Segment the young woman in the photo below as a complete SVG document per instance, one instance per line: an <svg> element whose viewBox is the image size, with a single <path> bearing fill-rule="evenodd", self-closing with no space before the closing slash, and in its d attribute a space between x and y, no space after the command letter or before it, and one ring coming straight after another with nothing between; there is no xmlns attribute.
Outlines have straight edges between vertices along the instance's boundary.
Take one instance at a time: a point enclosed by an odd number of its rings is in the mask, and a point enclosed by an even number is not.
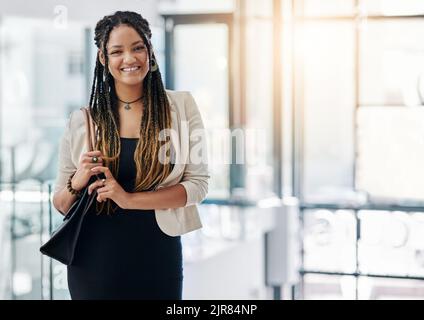
<svg viewBox="0 0 424 320"><path fill-rule="evenodd" d="M106 16L97 23L95 30L95 43L98 50L89 108L97 129L96 151L88 152L85 143L85 131L84 116L81 109L72 113L61 142L58 173L53 202L57 210L65 214L83 188L88 187L89 193L96 192L96 202L84 220L73 264L68 267L68 284L72 299L182 299L183 268L181 234L201 228L201 224L196 205L205 198L208 188L208 174L204 134L199 135L200 139L190 139L194 133L204 129L200 114L192 96L187 92L165 91L151 42L151 31L148 23L139 13L118 11L112 15ZM104 174L104 179L87 185L94 174Z"/></svg>

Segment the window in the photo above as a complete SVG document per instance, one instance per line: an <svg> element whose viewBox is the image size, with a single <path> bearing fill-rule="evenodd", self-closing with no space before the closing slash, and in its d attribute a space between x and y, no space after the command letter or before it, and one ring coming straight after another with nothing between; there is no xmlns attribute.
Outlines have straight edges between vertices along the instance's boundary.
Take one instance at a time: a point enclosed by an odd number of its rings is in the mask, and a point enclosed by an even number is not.
<svg viewBox="0 0 424 320"><path fill-rule="evenodd" d="M39 249L40 243L40 233L47 232L49 207L47 185L52 182L56 175L58 148L59 141L72 107L79 107L85 105L85 78L83 73L84 39L84 27L79 24L69 23L67 29L52 28L50 20L10 17L2 17L0 28L0 85L1 89L0 104L0 186L0 198L3 218L0 222L1 249L0 268L0 299L33 299L48 298L47 293L41 290L43 282L42 271L47 274L47 258L41 270ZM54 266L53 283L55 297L67 298L66 277L60 279ZM53 211L54 218L61 222L61 215ZM12 221L9 232L7 227Z"/></svg>
<svg viewBox="0 0 424 320"><path fill-rule="evenodd" d="M305 252L304 261L304 268L310 270L321 270L337 272L354 272L356 267L355 262L355 254L356 224L354 214L351 212L342 210L338 211L333 211L321 209L319 210L304 211L304 248Z"/></svg>
<svg viewBox="0 0 424 320"><path fill-rule="evenodd" d="M353 139L353 121L355 104L354 61L354 27L351 21L331 22L305 22L304 29L300 29L296 40L298 44L296 60L297 95L302 97L301 103L298 99L295 108L303 108L303 117L301 121L304 128L303 155L304 162L303 193L306 201L337 201L350 196L350 191L353 184L353 177L352 173L354 152Z"/></svg>
<svg viewBox="0 0 424 320"><path fill-rule="evenodd" d="M83 73L83 58L81 54L81 52L69 52L68 55L68 71L69 75L79 75Z"/></svg>

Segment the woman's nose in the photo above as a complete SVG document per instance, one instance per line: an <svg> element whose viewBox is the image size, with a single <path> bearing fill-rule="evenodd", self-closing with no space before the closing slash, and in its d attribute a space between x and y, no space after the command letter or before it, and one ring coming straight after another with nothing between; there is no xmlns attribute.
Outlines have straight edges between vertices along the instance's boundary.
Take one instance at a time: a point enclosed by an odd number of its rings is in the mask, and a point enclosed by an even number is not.
<svg viewBox="0 0 424 320"><path fill-rule="evenodd" d="M124 63L130 64L131 63L135 61L135 59L133 55L131 54L133 53L128 52L130 53L125 53L124 58Z"/></svg>

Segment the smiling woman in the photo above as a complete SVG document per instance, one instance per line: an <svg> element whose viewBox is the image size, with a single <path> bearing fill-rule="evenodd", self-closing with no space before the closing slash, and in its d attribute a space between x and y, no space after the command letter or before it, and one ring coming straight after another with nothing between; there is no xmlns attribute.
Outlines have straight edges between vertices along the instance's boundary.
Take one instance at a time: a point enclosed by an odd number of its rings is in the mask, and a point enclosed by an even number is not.
<svg viewBox="0 0 424 320"><path fill-rule="evenodd" d="M138 86L140 83L146 76L149 70L149 59L147 47L139 34L132 27L125 25L120 25L113 30L110 35L107 50L107 54L109 58L109 70L115 80L115 85L118 92L122 92L122 88L127 88L133 86ZM130 101L137 97L131 97L129 92L137 93L135 89L130 91L127 89L127 93L124 97L120 97L121 99ZM99 50L100 59L103 65L105 64L105 58L103 52Z"/></svg>
<svg viewBox="0 0 424 320"><path fill-rule="evenodd" d="M140 84L146 76L149 70L149 60L147 47L139 34L131 27L127 25L120 25L113 30L110 35L108 45L106 52L109 58L109 70L114 78L116 91L120 93L118 96L118 100L123 103L125 110L130 110L132 105L141 100L142 92L138 98L131 95L139 93ZM99 57L102 64L105 65L105 54L99 49ZM137 108L139 105L133 105ZM138 136L138 132L134 135Z"/></svg>
<svg viewBox="0 0 424 320"><path fill-rule="evenodd" d="M176 92L165 90L150 40L152 36L148 22L138 13L119 11L100 20L95 28L95 41L98 49L89 109L96 126L97 139L96 150L92 152L84 152L85 131L81 112L77 111L72 114L61 144L59 170L53 203L60 212L66 213L76 198L71 191L79 191L87 187L90 194L95 192L97 200L84 219L73 262L68 268L68 283L72 299L181 299L183 274L181 235L202 227L196 205L206 197L208 174L207 163L191 164L189 156L196 145L191 143L190 134L204 128L202 119L192 96L186 92ZM103 173L105 178L88 185L91 175ZM170 129L176 130L177 135L163 139L160 134ZM170 153L163 158L159 151L170 144ZM188 131L179 130L183 122L189 124ZM69 181L72 190L63 187Z"/></svg>

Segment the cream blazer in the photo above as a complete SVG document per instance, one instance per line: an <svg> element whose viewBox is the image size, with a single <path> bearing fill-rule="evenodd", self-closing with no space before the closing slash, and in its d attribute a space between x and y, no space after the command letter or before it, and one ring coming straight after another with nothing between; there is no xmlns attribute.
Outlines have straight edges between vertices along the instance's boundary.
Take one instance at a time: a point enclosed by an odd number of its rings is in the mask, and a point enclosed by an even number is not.
<svg viewBox="0 0 424 320"><path fill-rule="evenodd" d="M209 175L207 161L206 136L202 119L197 106L190 92L181 92L166 90L170 104L172 121L171 128L175 134L171 134L172 153L176 161L170 175L155 189L171 186L179 183L184 186L187 194L187 201L184 207L173 209L155 209L155 215L158 225L163 232L170 236L178 236L202 227L197 206L207 196ZM60 143L59 154L58 172L54 189L54 193L64 188L71 173L76 170L83 153L87 152L85 136L86 132L84 116L81 110L75 110L70 115ZM198 161L199 154L204 161ZM204 133L199 135L199 131Z"/></svg>

